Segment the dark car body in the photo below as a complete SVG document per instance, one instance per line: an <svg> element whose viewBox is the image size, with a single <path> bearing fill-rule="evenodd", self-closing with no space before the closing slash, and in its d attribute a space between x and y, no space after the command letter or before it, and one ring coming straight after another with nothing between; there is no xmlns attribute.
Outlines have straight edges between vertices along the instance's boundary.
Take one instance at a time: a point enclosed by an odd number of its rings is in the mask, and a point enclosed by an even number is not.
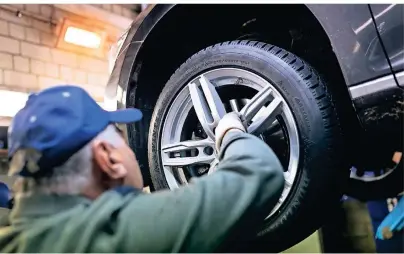
<svg viewBox="0 0 404 254"><path fill-rule="evenodd" d="M343 78L344 88L348 91L353 111L359 127L357 132L350 139L351 144L355 144L355 150L365 151L375 148L390 145L390 140L401 143L402 127L404 75L404 26L403 5L397 4L355 4L325 5L310 4L302 7L310 11L322 28L327 36L338 63ZM140 81L138 77L144 68L142 61L148 56L142 53L143 49L150 45L155 38L151 35L154 30L176 12L180 5L151 5L139 15L125 35L126 36L117 58L106 89L106 99L118 108L135 106L128 102L138 95L136 91L142 86L148 86ZM369 156L368 152L364 152L359 156L368 160ZM147 106L143 108L152 110L152 105ZM214 4L209 8L215 8ZM164 58L158 61L164 62ZM158 76L158 70L155 71Z"/></svg>

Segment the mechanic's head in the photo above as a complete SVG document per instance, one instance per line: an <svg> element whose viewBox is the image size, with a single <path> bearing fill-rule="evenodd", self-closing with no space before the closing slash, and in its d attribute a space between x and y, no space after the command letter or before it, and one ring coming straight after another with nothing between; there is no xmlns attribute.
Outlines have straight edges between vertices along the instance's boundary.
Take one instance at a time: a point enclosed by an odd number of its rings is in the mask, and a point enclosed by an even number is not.
<svg viewBox="0 0 404 254"><path fill-rule="evenodd" d="M17 192L28 194L33 192L61 194L79 194L94 199L105 191L118 186L131 186L137 188L143 188L142 176L135 155L126 143L123 133L116 127L115 123L131 123L141 120L142 114L138 109L129 109L112 112L104 111L82 88L71 86L57 86L30 96L24 108L17 113L9 129L9 139L10 175L20 175Z"/></svg>

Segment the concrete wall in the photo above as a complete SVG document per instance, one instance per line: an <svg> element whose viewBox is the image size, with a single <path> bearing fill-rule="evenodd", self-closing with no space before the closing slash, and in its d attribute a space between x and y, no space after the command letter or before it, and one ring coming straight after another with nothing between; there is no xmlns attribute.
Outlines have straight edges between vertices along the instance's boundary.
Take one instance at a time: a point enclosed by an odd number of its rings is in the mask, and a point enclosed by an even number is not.
<svg viewBox="0 0 404 254"><path fill-rule="evenodd" d="M104 88L109 75L108 70L107 54L110 46L117 38L123 29L96 19L75 14L57 7L57 5L38 5L34 4L20 5L4 5L0 6L0 89L25 92L33 92L62 83L76 84L84 88L98 101L103 101ZM107 34L106 43L100 54L94 54L79 47L66 49L58 47L58 42L63 22L65 18L91 26L96 26L104 30ZM104 11L116 14L133 20L137 14L131 10L136 9L136 5L93 5Z"/></svg>

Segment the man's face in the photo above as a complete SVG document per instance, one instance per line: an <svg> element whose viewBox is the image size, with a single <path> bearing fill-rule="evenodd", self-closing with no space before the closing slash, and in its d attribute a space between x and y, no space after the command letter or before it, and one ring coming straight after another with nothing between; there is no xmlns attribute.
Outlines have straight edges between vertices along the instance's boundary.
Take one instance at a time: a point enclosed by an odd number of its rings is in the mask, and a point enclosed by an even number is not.
<svg viewBox="0 0 404 254"><path fill-rule="evenodd" d="M94 167L96 171L101 170L104 176L102 180L105 185L106 183L109 188L121 185L132 186L136 188L143 188L143 181L141 172L135 155L124 139L121 131L118 128L117 131L121 134L122 142L118 145L114 146L104 141L95 141L93 144L93 149Z"/></svg>

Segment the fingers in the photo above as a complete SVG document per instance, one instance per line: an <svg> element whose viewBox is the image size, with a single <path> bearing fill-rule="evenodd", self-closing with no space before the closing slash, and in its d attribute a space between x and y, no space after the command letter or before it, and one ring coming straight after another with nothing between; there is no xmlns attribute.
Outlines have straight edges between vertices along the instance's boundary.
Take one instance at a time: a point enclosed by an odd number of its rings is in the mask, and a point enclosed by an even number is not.
<svg viewBox="0 0 404 254"><path fill-rule="evenodd" d="M239 130L245 132L246 130L240 118L240 114L237 112L232 112L227 114L220 120L218 125L215 130L215 134L216 142L215 142L217 152L219 152L224 136L230 131L228 130L234 130L232 129Z"/></svg>

